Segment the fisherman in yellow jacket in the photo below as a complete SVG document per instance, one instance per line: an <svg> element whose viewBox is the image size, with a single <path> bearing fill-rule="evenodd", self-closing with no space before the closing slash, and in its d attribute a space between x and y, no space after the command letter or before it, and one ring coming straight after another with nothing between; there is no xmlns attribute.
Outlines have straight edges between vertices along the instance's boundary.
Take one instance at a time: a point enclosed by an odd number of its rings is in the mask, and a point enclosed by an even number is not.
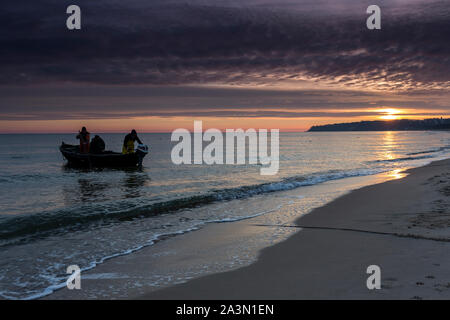
<svg viewBox="0 0 450 320"><path fill-rule="evenodd" d="M125 136L123 146L122 153L125 154L134 153L135 151L134 142L136 141L140 144L142 144L141 140L139 139L135 130L133 129L130 133Z"/></svg>

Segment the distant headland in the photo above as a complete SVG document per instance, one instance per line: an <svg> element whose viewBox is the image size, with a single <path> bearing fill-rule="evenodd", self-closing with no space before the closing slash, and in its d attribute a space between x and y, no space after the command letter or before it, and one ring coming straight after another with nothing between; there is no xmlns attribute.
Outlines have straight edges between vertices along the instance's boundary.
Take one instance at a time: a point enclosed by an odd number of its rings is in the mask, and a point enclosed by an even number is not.
<svg viewBox="0 0 450 320"><path fill-rule="evenodd" d="M347 123L330 124L318 126L312 126L307 132L332 131L396 131L419 130L450 130L450 119L434 118L435 119L413 120L404 119L396 120L384 120L366 121Z"/></svg>

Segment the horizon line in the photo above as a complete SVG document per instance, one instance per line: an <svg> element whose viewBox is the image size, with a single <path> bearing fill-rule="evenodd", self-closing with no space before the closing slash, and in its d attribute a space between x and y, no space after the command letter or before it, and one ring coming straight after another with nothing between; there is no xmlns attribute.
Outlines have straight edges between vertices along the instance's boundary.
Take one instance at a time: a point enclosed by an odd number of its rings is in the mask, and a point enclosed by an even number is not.
<svg viewBox="0 0 450 320"><path fill-rule="evenodd" d="M70 131L72 132L0 132L0 135L19 134L72 134L76 134L79 132L75 131ZM102 134L127 134L131 132L129 131L122 131L102 132L98 132L92 131L89 133ZM138 131L138 134L144 133L147 134L152 134L169 133L171 134L174 130L170 131ZM286 130L278 129L280 133L293 133L308 132L309 129L305 130ZM248 129L238 128L229 128L236 130L241 129L246 130ZM259 129L255 129L256 131L264 129L262 128L257 128ZM276 129L277 128L272 128L270 129L265 129L269 131L272 129ZM225 130L219 129L221 131L225 133ZM203 130L202 133L206 131L207 130Z"/></svg>

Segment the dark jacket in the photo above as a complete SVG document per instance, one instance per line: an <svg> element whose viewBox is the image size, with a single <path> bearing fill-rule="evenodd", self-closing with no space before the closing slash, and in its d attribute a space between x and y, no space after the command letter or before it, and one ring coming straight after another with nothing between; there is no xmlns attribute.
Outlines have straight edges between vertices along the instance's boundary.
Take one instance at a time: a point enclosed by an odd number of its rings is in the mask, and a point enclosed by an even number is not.
<svg viewBox="0 0 450 320"><path fill-rule="evenodd" d="M132 134L130 133L125 136L123 145L126 146L129 140L130 141L136 142L134 141L136 141L140 144L142 144L141 140L139 139L137 135L133 138Z"/></svg>
<svg viewBox="0 0 450 320"><path fill-rule="evenodd" d="M105 149L105 144L104 140L100 137L99 136L95 136L92 140L90 146L90 152L95 154L102 153Z"/></svg>

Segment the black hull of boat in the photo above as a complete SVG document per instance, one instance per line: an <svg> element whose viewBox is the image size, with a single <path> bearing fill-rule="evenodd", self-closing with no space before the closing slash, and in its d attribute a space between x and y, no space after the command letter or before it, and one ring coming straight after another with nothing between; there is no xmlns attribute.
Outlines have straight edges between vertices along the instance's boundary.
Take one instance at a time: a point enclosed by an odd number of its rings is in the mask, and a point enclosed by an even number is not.
<svg viewBox="0 0 450 320"><path fill-rule="evenodd" d="M137 153L129 154L115 153L117 152L106 151L100 154L83 154L79 152L79 147L62 143L60 147L60 151L70 166L79 167L88 167L86 168L95 167L102 168L104 167L117 168L138 167L140 163L140 157ZM142 155L141 154L142 158L146 155Z"/></svg>

